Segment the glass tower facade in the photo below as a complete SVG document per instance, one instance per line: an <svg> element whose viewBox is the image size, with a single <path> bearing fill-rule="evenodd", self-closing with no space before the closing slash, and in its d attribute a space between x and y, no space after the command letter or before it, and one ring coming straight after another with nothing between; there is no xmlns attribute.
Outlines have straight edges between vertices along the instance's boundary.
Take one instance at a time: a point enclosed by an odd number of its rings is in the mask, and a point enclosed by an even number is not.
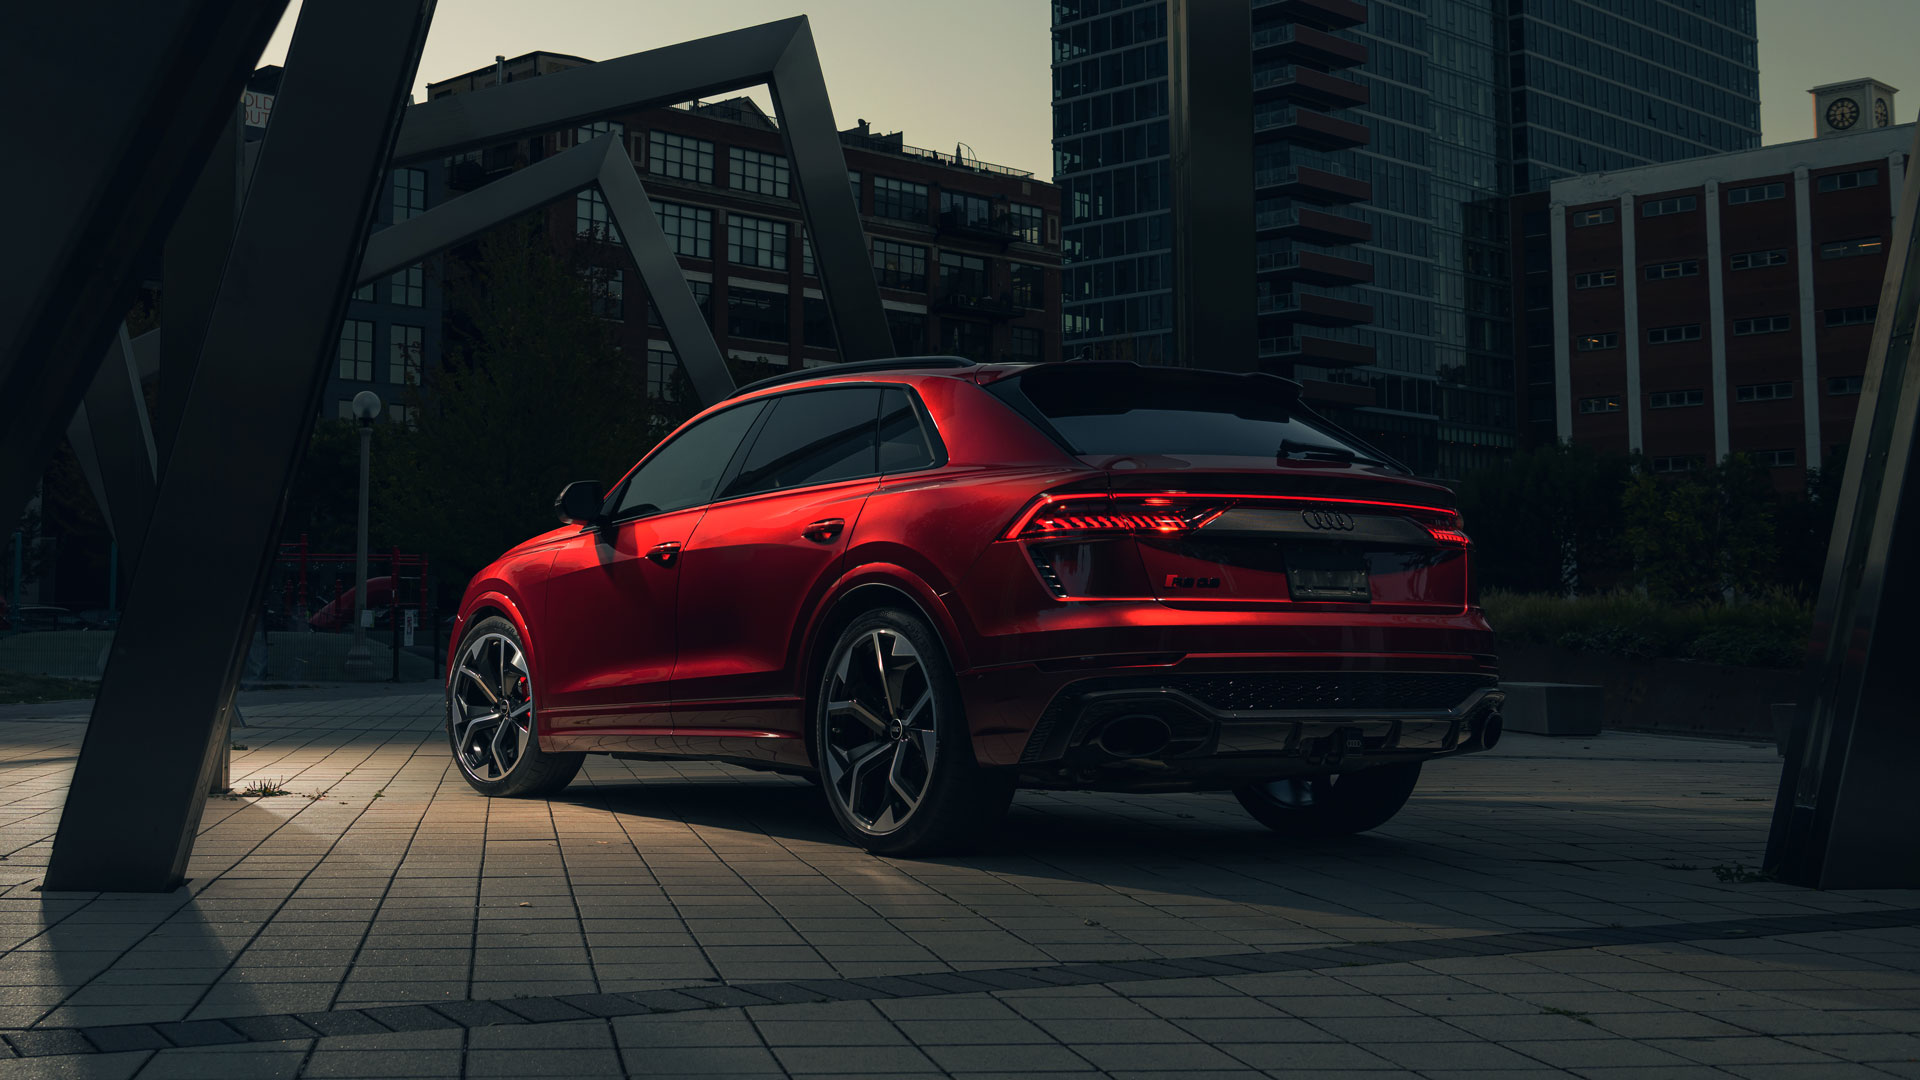
<svg viewBox="0 0 1920 1080"><path fill-rule="evenodd" d="M1562 175L1758 146L1753 0L1611 0L1612 14L1577 0L1255 0L1251 4L1259 349L1263 367L1302 380L1316 405L1428 476L1456 477L1510 450L1515 440L1509 196ZM1064 356L1206 365L1205 359L1176 356L1171 332L1164 0L1056 0L1053 11L1056 180L1064 187Z"/></svg>

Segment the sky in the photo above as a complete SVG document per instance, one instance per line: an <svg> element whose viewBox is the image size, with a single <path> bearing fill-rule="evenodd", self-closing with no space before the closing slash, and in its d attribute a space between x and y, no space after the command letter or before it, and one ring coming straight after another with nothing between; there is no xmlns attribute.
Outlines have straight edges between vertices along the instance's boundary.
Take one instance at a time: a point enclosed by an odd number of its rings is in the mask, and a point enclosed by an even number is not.
<svg viewBox="0 0 1920 1080"><path fill-rule="evenodd" d="M420 68L416 100L424 100L424 84L490 64L494 57L543 50L603 59L799 14L809 15L839 126L845 128L864 117L879 131L904 130L906 143L950 152L962 142L981 160L1051 176L1049 4L1044 0L714 0L703 3L618 0L439 0ZM1792 141L1813 136L1808 87L1858 77L1877 77L1906 92L1895 99L1896 122L1911 122L1920 103L1920 55L1909 32L1920 0L1758 0L1763 142ZM282 63L300 1L294 1L261 62Z"/></svg>

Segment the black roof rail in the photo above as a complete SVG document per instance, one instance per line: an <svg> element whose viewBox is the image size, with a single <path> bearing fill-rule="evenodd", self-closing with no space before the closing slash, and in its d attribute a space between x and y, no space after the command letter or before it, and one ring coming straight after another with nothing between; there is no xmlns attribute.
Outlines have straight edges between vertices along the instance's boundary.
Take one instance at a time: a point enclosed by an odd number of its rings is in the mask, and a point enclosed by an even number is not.
<svg viewBox="0 0 1920 1080"><path fill-rule="evenodd" d="M978 366L975 361L955 356L931 356L927 357L906 357L850 362L839 362L774 375L751 382L734 390L729 398L768 387L848 374L931 369L958 369Z"/></svg>

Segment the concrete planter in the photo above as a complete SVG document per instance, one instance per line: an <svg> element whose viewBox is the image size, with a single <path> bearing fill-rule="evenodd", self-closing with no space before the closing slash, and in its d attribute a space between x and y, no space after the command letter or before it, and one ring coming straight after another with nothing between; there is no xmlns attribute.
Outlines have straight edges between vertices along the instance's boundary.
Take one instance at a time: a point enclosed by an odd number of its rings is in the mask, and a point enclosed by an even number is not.
<svg viewBox="0 0 1920 1080"><path fill-rule="evenodd" d="M1775 703L1797 700L1803 674L1797 669L1746 668L1691 661L1630 658L1598 653L1578 652L1532 643L1502 643L1499 648L1501 675L1504 680L1598 685L1604 688L1604 725L1610 729L1746 738L1770 743L1776 740L1771 711Z"/></svg>

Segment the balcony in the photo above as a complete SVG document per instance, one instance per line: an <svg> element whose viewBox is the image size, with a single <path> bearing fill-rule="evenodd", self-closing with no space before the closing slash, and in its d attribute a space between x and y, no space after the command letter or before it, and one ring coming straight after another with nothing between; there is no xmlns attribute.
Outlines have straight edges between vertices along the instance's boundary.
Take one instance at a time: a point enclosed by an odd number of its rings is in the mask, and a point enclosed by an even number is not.
<svg viewBox="0 0 1920 1080"><path fill-rule="evenodd" d="M1367 87L1345 78L1309 68L1288 64L1259 69L1254 73L1253 87L1257 100L1276 99L1328 109L1336 109L1366 106L1370 101L1370 92Z"/></svg>
<svg viewBox="0 0 1920 1080"><path fill-rule="evenodd" d="M1289 251L1258 257L1256 264L1256 272L1272 275L1280 281L1321 285L1370 284L1374 279L1374 267L1369 263L1313 251Z"/></svg>
<svg viewBox="0 0 1920 1080"><path fill-rule="evenodd" d="M1320 69L1333 70L1358 66L1365 63L1369 55L1367 47L1306 26L1288 25L1257 30L1253 39L1254 57L1258 59L1274 56Z"/></svg>
<svg viewBox="0 0 1920 1080"><path fill-rule="evenodd" d="M1371 346L1339 341L1310 335L1261 338L1258 345L1259 357L1326 366L1345 366L1368 365L1374 363L1375 353Z"/></svg>
<svg viewBox="0 0 1920 1080"><path fill-rule="evenodd" d="M968 289L951 289L941 294L933 305L935 310L946 313L967 314L999 319L1015 317L1026 309L1017 302L1010 291L995 296Z"/></svg>
<svg viewBox="0 0 1920 1080"><path fill-rule="evenodd" d="M1331 327L1360 325L1373 322L1374 308L1370 305L1314 294L1280 293L1258 297L1257 314L1283 317L1297 324Z"/></svg>
<svg viewBox="0 0 1920 1080"><path fill-rule="evenodd" d="M1281 166L1256 171L1255 188L1266 195L1281 195L1325 205L1369 201L1372 195L1371 182L1347 177L1330 169L1301 166Z"/></svg>
<svg viewBox="0 0 1920 1080"><path fill-rule="evenodd" d="M1300 208L1257 212L1255 221L1256 231L1288 239L1328 245L1371 242L1373 233L1370 224L1327 212Z"/></svg>
<svg viewBox="0 0 1920 1080"><path fill-rule="evenodd" d="M1352 0L1253 0L1252 7L1257 12L1276 10L1281 16L1324 30L1342 29L1365 24L1366 11L1363 5Z"/></svg>
<svg viewBox="0 0 1920 1080"><path fill-rule="evenodd" d="M978 240L1005 246L1020 237L1010 217L1004 211L985 217L969 214L958 207L940 211L937 221L939 234Z"/></svg>
<svg viewBox="0 0 1920 1080"><path fill-rule="evenodd" d="M1279 108L1264 108L1256 111L1254 129L1257 134L1275 134L1291 142L1326 150L1343 149L1367 145L1370 141L1370 132L1364 125L1339 119L1314 110L1291 107Z"/></svg>

